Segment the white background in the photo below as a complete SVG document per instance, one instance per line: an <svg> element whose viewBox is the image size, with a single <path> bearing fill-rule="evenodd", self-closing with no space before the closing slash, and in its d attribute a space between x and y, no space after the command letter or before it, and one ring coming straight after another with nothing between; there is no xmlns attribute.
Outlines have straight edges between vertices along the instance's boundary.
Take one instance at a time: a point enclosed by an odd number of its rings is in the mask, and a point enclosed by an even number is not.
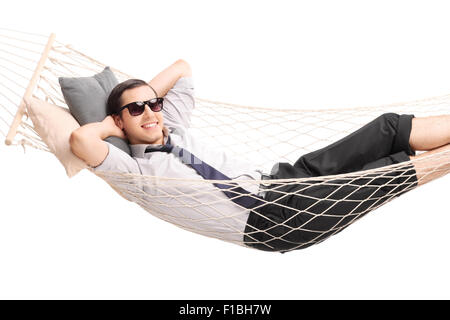
<svg viewBox="0 0 450 320"><path fill-rule="evenodd" d="M282 255L251 250L184 231L152 216L136 205L121 198L104 182L85 170L70 180L54 156L44 152L1 145L0 150L0 298L119 299L247 299L380 298L450 298L449 201L450 180L448 176L416 189L368 215L341 233L316 246ZM105 63L148 80L177 59L184 59L192 65L197 97L257 106L295 108L332 107L353 107L411 100L450 93L450 20L446 1L193 1L16 1L1 7L0 20L3 27L46 34L55 32L59 41L67 43Z"/></svg>

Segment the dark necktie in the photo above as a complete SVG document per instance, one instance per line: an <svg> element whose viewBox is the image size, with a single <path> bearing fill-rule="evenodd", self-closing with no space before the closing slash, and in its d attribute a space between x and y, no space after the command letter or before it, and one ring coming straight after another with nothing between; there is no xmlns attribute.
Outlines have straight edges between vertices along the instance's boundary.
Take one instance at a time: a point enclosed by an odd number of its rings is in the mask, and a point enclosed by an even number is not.
<svg viewBox="0 0 450 320"><path fill-rule="evenodd" d="M231 180L231 179L219 171L215 169L195 156L185 149L174 145L171 143L171 139L169 134L166 144L156 148L149 146L146 148L145 153L150 152L157 152L155 151L171 153L180 158L182 162L190 166L194 169L206 180ZM259 206L263 205L264 203L262 198L254 194L252 194L239 186L235 183L224 184L218 183L212 183L217 187L221 189L232 201L248 209L252 209Z"/></svg>

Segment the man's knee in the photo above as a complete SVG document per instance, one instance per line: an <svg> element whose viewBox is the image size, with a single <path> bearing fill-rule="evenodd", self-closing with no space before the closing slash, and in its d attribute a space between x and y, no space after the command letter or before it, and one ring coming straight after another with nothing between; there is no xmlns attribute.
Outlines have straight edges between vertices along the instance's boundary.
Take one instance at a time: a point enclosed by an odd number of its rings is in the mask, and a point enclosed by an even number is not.
<svg viewBox="0 0 450 320"><path fill-rule="evenodd" d="M390 129L391 128L396 132L398 128L400 116L399 114L392 112L386 112L388 113L383 113L373 120L374 123L379 123L379 124L381 128L385 127L386 123Z"/></svg>
<svg viewBox="0 0 450 320"><path fill-rule="evenodd" d="M381 118L388 121L398 121L398 120L400 116L399 114L392 112L387 112L389 113L384 113L379 117Z"/></svg>

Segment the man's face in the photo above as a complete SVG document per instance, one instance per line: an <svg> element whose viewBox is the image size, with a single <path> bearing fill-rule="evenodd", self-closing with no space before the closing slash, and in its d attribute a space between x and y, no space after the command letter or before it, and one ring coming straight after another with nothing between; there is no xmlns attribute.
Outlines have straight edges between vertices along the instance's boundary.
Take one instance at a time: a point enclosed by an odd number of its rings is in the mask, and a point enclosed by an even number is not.
<svg viewBox="0 0 450 320"><path fill-rule="evenodd" d="M116 123L119 128L124 129L125 134L131 144L164 144L164 138L162 129L164 122L162 112L154 112L146 105L143 113L138 116L131 116L127 108L122 111L122 118L116 115L114 118ZM150 87L146 85L130 89L124 91L121 97L121 105L123 106L129 103L139 101L146 101L155 98L155 94ZM143 126L156 122L156 126L148 128Z"/></svg>

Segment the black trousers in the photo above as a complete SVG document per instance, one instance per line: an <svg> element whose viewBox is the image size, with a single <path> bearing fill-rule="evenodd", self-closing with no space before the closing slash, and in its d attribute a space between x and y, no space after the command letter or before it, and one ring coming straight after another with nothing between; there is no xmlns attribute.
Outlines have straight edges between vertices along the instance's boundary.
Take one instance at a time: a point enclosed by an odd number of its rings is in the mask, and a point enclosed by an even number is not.
<svg viewBox="0 0 450 320"><path fill-rule="evenodd" d="M266 193L265 200L271 202L250 213L244 235L244 244L261 250L284 252L308 247L341 231L351 223L395 196L399 196L417 186L417 176L413 165L409 164L405 167L382 174L378 173L355 177L350 180L341 178L329 180L324 184L322 180L291 184L271 184ZM410 160L409 155L415 155L409 144L413 114L385 113L347 136L323 148L301 156L293 165L286 163L277 163L278 169L269 177L273 179L302 178L341 174L381 167Z"/></svg>

